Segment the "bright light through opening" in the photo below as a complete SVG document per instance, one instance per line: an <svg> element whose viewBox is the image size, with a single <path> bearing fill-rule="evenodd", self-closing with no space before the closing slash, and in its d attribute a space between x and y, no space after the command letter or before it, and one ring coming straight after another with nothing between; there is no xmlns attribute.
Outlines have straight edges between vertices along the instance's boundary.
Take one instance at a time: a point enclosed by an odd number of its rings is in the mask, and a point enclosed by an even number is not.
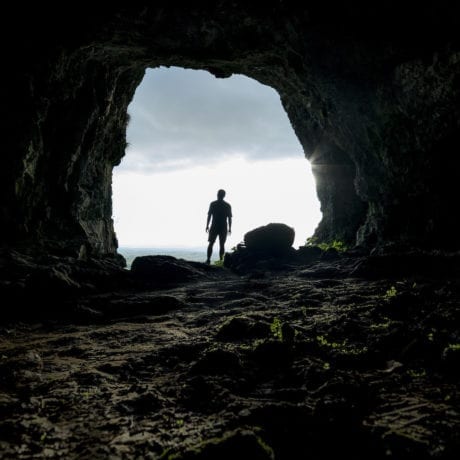
<svg viewBox="0 0 460 460"><path fill-rule="evenodd" d="M282 107L278 94L272 89L244 76L237 75L224 80L215 78L207 72L173 68L148 70L128 110L132 116L127 135L130 146L120 166L114 169L113 182L113 203L115 228L122 255L124 247L161 248L203 248L208 244L205 228L209 203L216 199L217 189L224 188L227 193L225 198L233 207L233 231L226 244L227 251L243 240L244 233L259 226L282 221L296 230L295 247L304 244L307 237L312 235L321 217L311 169ZM218 246L216 242L213 259L217 258Z"/></svg>

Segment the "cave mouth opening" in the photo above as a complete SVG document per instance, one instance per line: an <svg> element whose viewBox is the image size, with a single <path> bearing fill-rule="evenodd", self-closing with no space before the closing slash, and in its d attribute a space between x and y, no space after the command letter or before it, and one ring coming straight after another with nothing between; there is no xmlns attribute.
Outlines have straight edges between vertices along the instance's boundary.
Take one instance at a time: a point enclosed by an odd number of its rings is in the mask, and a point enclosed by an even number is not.
<svg viewBox="0 0 460 460"><path fill-rule="evenodd" d="M209 203L216 199L217 189L224 188L227 192L226 200L231 203L234 216L232 234L226 245L227 251L242 240L244 233L256 227L273 222L284 222L296 230L295 246L303 245L313 233L322 217L312 171L281 103L280 97L274 89L246 76L236 74L224 79L216 78L207 71L186 69L178 67L148 68L128 109L130 120L127 129L128 149L120 165L113 170L113 218L119 246L118 252L129 260L135 255L158 253L183 256L202 261L206 244L205 224ZM213 258L218 256L215 248Z"/></svg>

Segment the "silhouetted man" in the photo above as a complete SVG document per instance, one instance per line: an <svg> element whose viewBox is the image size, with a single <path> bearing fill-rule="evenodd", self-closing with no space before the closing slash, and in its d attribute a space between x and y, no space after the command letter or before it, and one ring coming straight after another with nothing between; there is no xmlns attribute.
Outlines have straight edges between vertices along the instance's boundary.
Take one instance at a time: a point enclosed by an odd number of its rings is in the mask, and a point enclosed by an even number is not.
<svg viewBox="0 0 460 460"><path fill-rule="evenodd" d="M219 242L220 246L219 251L220 260L222 260L225 252L224 246L227 238L227 232L231 235L232 217L231 205L224 200L226 192L222 189L218 191L216 201L211 202L208 213L206 228L206 232L210 232L208 239L209 243L207 251L207 258L206 263L210 265L210 261L214 244L216 240L217 236L219 236ZM208 227L211 220L212 215L212 221L211 228ZM228 231L227 228L227 218L228 220Z"/></svg>

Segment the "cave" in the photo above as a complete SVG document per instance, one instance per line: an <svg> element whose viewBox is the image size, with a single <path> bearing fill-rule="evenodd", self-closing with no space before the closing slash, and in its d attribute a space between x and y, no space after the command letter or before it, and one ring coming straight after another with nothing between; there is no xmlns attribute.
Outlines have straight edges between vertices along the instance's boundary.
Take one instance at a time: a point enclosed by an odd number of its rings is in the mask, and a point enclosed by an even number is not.
<svg viewBox="0 0 460 460"><path fill-rule="evenodd" d="M459 318L459 221L455 217L459 163L460 87L459 6L453 3L404 4L392 1L362 5L348 3L303 5L288 1L266 1L264 6L226 0L185 5L174 0L147 5L9 5L3 12L8 23L5 55L3 164L0 173L2 337L0 412L4 415L0 445L11 457L30 458L37 450L77 456L76 445L62 430L68 416L85 458L144 455L153 458L226 458L250 452L253 458L331 458L335 445L356 458L456 458L460 450L458 408ZM313 239L324 248L307 247L295 255L297 265L256 261L241 249L233 274L167 259L138 264L137 278L123 269L112 221L112 171L125 154L129 105L146 69L159 66L203 69L222 79L238 72L275 89L314 172L323 217ZM69 400L69 388L55 386L50 365L53 347L61 359L81 359L81 366L71 372L77 400ZM137 336L146 344L165 333L169 337L147 353L127 356L128 337ZM101 440L93 445L78 418L85 417L85 400L95 404L91 428L101 432ZM172 288L169 282L191 282L201 275L216 282L212 295L201 286ZM104 405L119 416L119 424L104 422ZM55 411L55 402L79 406L75 413ZM200 337L186 342L185 323ZM119 349L120 366L105 352ZM347 252L334 250L333 242L346 244ZM34 341L34 324L41 324L41 335ZM224 316L219 297L234 317ZM159 325L169 313L172 327ZM211 321L198 306L214 313ZM99 368L91 362L98 349ZM288 302L288 311L277 307Z"/></svg>
<svg viewBox="0 0 460 460"><path fill-rule="evenodd" d="M28 11L31 17L20 20L21 40L15 44L8 81L5 166L2 170L2 240L8 245L23 242L61 248L74 253L84 245L94 254L115 254L116 241L111 220L111 171L124 155L128 105L147 67L175 65L207 70L220 78L239 72L277 90L294 129L316 171L318 192L324 216L316 234L320 240L340 239L352 244L374 245L395 242L436 247L458 247L458 228L450 217L457 169L458 87L454 13L448 9L424 9L414 12L394 7L350 9L342 7L331 13L316 7L306 10L275 4L265 11L225 3L188 10L187 19L176 8L76 10L72 16L56 18L47 10Z"/></svg>

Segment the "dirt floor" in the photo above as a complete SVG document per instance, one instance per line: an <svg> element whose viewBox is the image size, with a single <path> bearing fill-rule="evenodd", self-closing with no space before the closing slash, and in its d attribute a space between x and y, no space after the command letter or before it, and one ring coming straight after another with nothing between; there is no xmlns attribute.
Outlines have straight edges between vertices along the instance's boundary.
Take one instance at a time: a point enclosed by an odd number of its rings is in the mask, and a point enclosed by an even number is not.
<svg viewBox="0 0 460 460"><path fill-rule="evenodd" d="M108 458L295 459L357 458L460 459L460 280L452 278L401 277L390 279L367 279L344 272L336 261L307 268L293 267L289 270L260 272L239 276L222 268L220 279L200 280L165 289L105 293L64 301L61 308L75 312L70 318L36 323L14 321L0 327L0 457L5 459L42 458Z"/></svg>

